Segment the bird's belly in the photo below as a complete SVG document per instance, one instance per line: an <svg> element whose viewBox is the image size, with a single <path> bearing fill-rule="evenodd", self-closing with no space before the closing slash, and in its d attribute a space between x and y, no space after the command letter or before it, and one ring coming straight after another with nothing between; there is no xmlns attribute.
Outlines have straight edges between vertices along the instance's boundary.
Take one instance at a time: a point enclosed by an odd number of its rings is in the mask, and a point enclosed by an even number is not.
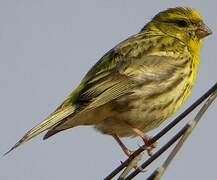
<svg viewBox="0 0 217 180"><path fill-rule="evenodd" d="M115 116L106 119L101 123L96 126L97 129L106 134L116 134L121 137L131 136L135 135L133 131L129 127L129 125L137 128L145 132L147 132L156 128L166 120L180 108L190 94L191 90L191 86L184 80L181 84L172 90L162 94L158 93L154 93L150 91L150 94L143 94L142 89L137 91L133 96L124 97L118 100L114 111L116 111Z"/></svg>

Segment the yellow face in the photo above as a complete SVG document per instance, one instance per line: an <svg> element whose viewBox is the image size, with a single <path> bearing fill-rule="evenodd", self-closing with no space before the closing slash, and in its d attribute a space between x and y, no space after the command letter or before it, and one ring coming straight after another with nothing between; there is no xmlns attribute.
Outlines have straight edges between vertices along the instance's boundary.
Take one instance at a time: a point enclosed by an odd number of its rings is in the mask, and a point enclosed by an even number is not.
<svg viewBox="0 0 217 180"><path fill-rule="evenodd" d="M200 41L203 38L211 34L211 30L205 25L200 14L196 11L192 9L188 8L177 7L179 8L174 8L163 11L156 15L152 20L146 27L151 26L156 28L156 30L160 30L162 32L166 34L177 38L186 43L188 43L192 40L196 41Z"/></svg>

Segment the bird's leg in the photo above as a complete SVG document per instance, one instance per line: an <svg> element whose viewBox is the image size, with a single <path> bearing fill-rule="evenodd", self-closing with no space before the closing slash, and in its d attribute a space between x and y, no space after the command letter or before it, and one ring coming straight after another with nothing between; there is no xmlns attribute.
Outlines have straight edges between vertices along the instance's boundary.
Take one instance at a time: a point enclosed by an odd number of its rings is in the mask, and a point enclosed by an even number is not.
<svg viewBox="0 0 217 180"><path fill-rule="evenodd" d="M114 138L120 146L121 148L128 157L133 153L133 151L129 150L123 143L117 135L113 135Z"/></svg>
<svg viewBox="0 0 217 180"><path fill-rule="evenodd" d="M147 135L142 131L137 128L131 127L134 133L141 137L146 145L148 145L147 150L148 155L150 156L154 155L153 154L152 150L157 146L154 144L149 145L150 137Z"/></svg>
<svg viewBox="0 0 217 180"><path fill-rule="evenodd" d="M121 148L128 157L130 157L132 155L133 151L129 150L123 143L117 135L113 135L114 138L120 146ZM127 170L126 170L127 172L129 168L130 170L133 166L134 169L141 168L137 166L137 164L141 157L142 154L143 156L143 153L139 153L141 154L135 159L135 160L134 162L134 158L128 166L127 165ZM143 172L143 170L140 171ZM139 156L139 160L138 158Z"/></svg>

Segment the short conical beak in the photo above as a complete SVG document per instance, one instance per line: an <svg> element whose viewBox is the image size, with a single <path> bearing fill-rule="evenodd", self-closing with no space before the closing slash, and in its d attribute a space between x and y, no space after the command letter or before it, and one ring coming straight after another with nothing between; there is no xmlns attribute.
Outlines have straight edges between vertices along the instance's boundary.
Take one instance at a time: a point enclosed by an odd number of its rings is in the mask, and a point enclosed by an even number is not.
<svg viewBox="0 0 217 180"><path fill-rule="evenodd" d="M201 27L196 30L196 34L199 39L205 38L207 36L212 34L212 32L210 28L204 24L202 24Z"/></svg>

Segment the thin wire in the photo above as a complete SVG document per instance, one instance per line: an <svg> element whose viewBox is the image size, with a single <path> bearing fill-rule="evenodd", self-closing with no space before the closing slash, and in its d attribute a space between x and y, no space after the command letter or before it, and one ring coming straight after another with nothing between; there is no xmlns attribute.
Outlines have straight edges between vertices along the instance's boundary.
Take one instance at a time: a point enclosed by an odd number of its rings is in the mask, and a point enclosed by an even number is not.
<svg viewBox="0 0 217 180"><path fill-rule="evenodd" d="M183 145L186 141L195 128L198 123L201 119L204 114L209 107L216 98L217 96L217 90L214 92L213 92L203 106L197 114L192 122L188 123L189 125L189 127L183 135L182 137L172 151L161 167L160 167L153 172L150 177L146 179L148 180L159 180L162 176L168 167L171 163L172 161L180 150Z"/></svg>
<svg viewBox="0 0 217 180"><path fill-rule="evenodd" d="M151 139L149 144L151 144L155 142L161 138L163 136L177 124L185 117L191 112L207 98L216 90L217 90L217 81L211 88L198 99L189 107L182 113L169 124L157 134ZM131 160L132 160L138 155L146 149L146 145L143 145L138 149L126 160L115 169L107 176L103 179L105 180L109 180L113 178L116 175L124 168L129 164Z"/></svg>
<svg viewBox="0 0 217 180"><path fill-rule="evenodd" d="M143 170L144 169L149 165L163 153L172 145L184 134L182 133L185 133L188 128L187 124L184 128L183 128L173 137L163 146L152 156L147 160L140 166ZM142 171L138 168L129 175L125 178L125 180L129 180L131 179L140 173Z"/></svg>

